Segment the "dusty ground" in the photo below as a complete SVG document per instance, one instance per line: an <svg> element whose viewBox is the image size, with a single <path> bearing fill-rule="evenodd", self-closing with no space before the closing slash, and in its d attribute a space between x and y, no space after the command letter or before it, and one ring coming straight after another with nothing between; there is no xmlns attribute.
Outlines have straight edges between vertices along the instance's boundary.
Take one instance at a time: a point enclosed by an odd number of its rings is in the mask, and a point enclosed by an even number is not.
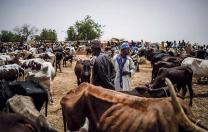
<svg viewBox="0 0 208 132"><path fill-rule="evenodd" d="M77 86L76 79L74 72L74 67L75 63L74 61L72 67L68 64L67 68L62 68L62 73L58 72L53 83L53 84L55 103L54 105L49 105L48 116L47 118L54 128L56 128L59 132L63 132L62 113L60 107L60 101L63 96L69 91L69 89L73 88ZM201 120L208 126L208 84L206 85L197 85L194 80L193 84L193 88L195 95L195 97L193 101L193 105L192 109L193 113L197 118ZM145 84L149 82L151 77L151 67L149 63L140 66L140 72L137 72L134 76L132 80L132 87L140 86ZM79 56L79 58L85 58L85 56ZM189 101L188 97L186 98L187 102Z"/></svg>

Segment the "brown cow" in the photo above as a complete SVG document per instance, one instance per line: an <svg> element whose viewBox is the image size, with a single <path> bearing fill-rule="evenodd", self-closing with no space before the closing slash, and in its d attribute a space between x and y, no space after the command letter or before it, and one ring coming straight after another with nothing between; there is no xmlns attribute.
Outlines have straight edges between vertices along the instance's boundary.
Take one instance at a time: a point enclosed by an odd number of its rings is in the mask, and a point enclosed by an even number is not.
<svg viewBox="0 0 208 132"><path fill-rule="evenodd" d="M116 132L127 131L131 132L140 131L146 132L153 131L175 132L178 131L207 131L195 125L187 116L191 116L191 112L189 106L182 100L177 98L172 85L170 85L170 80L166 79L170 88L171 98L161 98L155 99L149 98L145 98L133 96L95 86L85 83L81 84L78 88L70 90L66 96L62 98L61 103L63 115L64 127L65 132L67 128L73 131L78 130L84 123L86 116L89 121L89 131L106 131L112 131Z"/></svg>
<svg viewBox="0 0 208 132"><path fill-rule="evenodd" d="M82 82L86 82L90 83L91 71L91 64L90 60L78 60L75 66L74 71L76 75L77 79L77 83L79 86Z"/></svg>

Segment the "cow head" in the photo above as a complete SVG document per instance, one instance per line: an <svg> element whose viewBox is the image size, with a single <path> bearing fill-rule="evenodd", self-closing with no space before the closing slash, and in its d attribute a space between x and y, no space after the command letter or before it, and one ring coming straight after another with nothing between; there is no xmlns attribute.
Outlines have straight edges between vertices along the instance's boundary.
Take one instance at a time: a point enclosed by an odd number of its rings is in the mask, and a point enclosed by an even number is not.
<svg viewBox="0 0 208 132"><path fill-rule="evenodd" d="M83 74L82 72L83 76L88 77L91 75L91 64L90 60L84 60L81 62L83 66Z"/></svg>
<svg viewBox="0 0 208 132"><path fill-rule="evenodd" d="M167 69L165 68L160 68L160 69L157 76L150 87L153 89L155 89L160 88L165 86L165 78L167 73Z"/></svg>
<svg viewBox="0 0 208 132"><path fill-rule="evenodd" d="M39 127L41 131L55 132L57 132L57 130L56 130L53 128L52 128L50 124L47 120L43 115L41 115L37 118L36 123Z"/></svg>
<svg viewBox="0 0 208 132"><path fill-rule="evenodd" d="M86 100L85 93L85 88L87 88L89 87L86 83L82 83L79 87L75 89L71 89L67 94L67 96L63 97L60 103L61 103L62 108L62 112L64 121L64 128L66 123L67 124L67 128L72 131L75 131L79 129L84 125L86 114L86 108L87 104L84 101Z"/></svg>

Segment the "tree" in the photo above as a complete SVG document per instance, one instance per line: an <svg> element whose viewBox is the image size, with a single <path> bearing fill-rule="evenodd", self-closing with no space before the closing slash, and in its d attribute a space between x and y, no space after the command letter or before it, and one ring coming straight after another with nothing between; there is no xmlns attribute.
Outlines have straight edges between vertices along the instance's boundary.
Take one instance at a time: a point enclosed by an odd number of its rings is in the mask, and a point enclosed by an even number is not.
<svg viewBox="0 0 208 132"><path fill-rule="evenodd" d="M57 34L55 30L50 29L46 29L44 28L41 32L39 38L39 39L43 41L46 40L51 40L49 41L53 42L57 41Z"/></svg>
<svg viewBox="0 0 208 132"><path fill-rule="evenodd" d="M19 35L20 36L21 36L23 42L26 42L28 39L28 37L33 35L39 30L35 27L31 27L30 25L26 24L23 25L19 27L18 26L14 29L15 33Z"/></svg>
<svg viewBox="0 0 208 132"><path fill-rule="evenodd" d="M67 31L67 36L69 37L65 40L70 41L74 41L78 38L76 38L77 36L76 32L73 26L72 27L71 25Z"/></svg>
<svg viewBox="0 0 208 132"><path fill-rule="evenodd" d="M1 42L21 42L22 39L21 36L18 35L10 31L4 30L2 30L1 33L1 38L0 36Z"/></svg>
<svg viewBox="0 0 208 132"><path fill-rule="evenodd" d="M72 41L76 39L77 40L91 40L95 39L100 38L103 32L102 29L105 26L100 25L100 24L95 22L91 17L92 16L87 15L84 19L85 20L78 21L77 20L75 24L73 25L75 26L70 26L67 31L67 40L72 40Z"/></svg>

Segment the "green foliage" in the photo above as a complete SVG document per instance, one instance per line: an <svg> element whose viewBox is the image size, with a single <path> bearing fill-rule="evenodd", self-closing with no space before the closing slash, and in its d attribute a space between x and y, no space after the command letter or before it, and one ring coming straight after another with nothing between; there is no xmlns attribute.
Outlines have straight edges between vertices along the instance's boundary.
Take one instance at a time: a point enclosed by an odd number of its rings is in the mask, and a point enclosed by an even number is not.
<svg viewBox="0 0 208 132"><path fill-rule="evenodd" d="M43 29L41 33L39 34L41 35L36 37L36 38L43 41L47 40L51 40L49 41L53 42L57 41L57 34L55 30L49 29Z"/></svg>
<svg viewBox="0 0 208 132"><path fill-rule="evenodd" d="M2 32L1 30L1 37L0 38L2 42L21 42L22 41L22 37L21 36L10 31L3 30Z"/></svg>
<svg viewBox="0 0 208 132"><path fill-rule="evenodd" d="M67 31L67 37L68 35L67 41L75 41L77 39L77 35L75 30L73 26L72 27L71 25Z"/></svg>
<svg viewBox="0 0 208 132"><path fill-rule="evenodd" d="M91 17L92 16L87 15L84 19L85 20L78 21L73 25L75 26L70 26L68 30L67 31L67 40L72 40L70 41L77 40L91 40L95 39L100 38L103 32L102 29L105 26L100 25L100 24L95 22Z"/></svg>
<svg viewBox="0 0 208 132"><path fill-rule="evenodd" d="M28 37L34 35L34 33L35 33L39 30L35 27L31 27L30 25L25 24L19 27L17 27L14 29L15 33L19 35L20 36L21 36L23 42L26 42L28 39Z"/></svg>

